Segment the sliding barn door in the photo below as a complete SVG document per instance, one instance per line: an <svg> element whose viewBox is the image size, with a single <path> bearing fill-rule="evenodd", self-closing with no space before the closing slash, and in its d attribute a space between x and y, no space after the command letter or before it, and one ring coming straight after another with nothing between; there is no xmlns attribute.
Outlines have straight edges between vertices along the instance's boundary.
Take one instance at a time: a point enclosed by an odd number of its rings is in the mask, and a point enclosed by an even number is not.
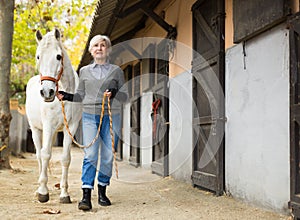
<svg viewBox="0 0 300 220"><path fill-rule="evenodd" d="M224 190L224 141L217 141L218 137L223 136L224 132L224 105L222 96L224 89L224 14L224 0L200 0L195 3L192 8L193 18L193 49L197 52L193 54L192 71L194 76L193 89L193 98L196 104L196 108L194 111L193 121L194 131L193 144L194 148L193 155L193 164L192 181L194 185L213 191L218 195L222 195ZM211 85L211 80L216 78L220 83L222 91L215 91L216 88L208 86L203 88L203 85ZM219 112L217 116L213 114L212 107ZM209 75L210 74L215 74L215 76Z"/></svg>

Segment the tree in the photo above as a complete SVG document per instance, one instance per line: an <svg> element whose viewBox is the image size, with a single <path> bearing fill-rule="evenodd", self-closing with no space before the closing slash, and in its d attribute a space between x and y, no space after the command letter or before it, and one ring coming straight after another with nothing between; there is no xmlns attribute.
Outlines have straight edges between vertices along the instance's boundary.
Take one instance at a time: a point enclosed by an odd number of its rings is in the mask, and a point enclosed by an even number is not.
<svg viewBox="0 0 300 220"><path fill-rule="evenodd" d="M51 30L55 27L61 30L64 39L66 48L70 56L73 65L78 65L86 42L92 17L92 13L98 0L74 0L65 2L63 1L47 0L43 1L35 0L19 0L15 5L15 0L0 0L0 168L10 168L9 157L10 152L8 147L9 141L9 130L11 118L9 102L9 98L17 92L23 92L29 78L36 74L35 61L35 55L36 43L34 34L37 29L41 30L45 35L45 32Z"/></svg>
<svg viewBox="0 0 300 220"><path fill-rule="evenodd" d="M16 3L15 8L13 50L13 54L11 74L11 96L23 91L30 77L37 74L35 66L35 53L36 47L35 34L36 30L40 30L44 34L54 28L58 28L61 32L63 37L63 41L72 63L74 67L79 64L88 35L93 13L97 2L97 0L70 0L66 1L50 0L39 1L37 0L20 0Z"/></svg>
<svg viewBox="0 0 300 220"><path fill-rule="evenodd" d="M9 103L9 93L10 73L11 63L13 30L14 22L14 0L1 0L0 3L0 168L10 168L9 157L9 150L8 146L9 140L9 129L11 118Z"/></svg>

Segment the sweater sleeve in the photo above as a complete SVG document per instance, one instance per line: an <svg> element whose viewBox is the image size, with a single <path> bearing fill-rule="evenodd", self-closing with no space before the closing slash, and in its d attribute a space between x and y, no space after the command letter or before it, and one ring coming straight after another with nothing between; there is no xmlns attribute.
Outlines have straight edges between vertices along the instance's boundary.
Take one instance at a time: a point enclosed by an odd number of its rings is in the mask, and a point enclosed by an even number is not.
<svg viewBox="0 0 300 220"><path fill-rule="evenodd" d="M118 90L116 94L115 98L122 103L126 103L128 100L129 95L128 94L128 90L126 82L125 84L124 73L121 68L118 68L117 79L118 83Z"/></svg>
<svg viewBox="0 0 300 220"><path fill-rule="evenodd" d="M83 69L80 69L79 76L79 84L75 94L74 95L74 101L76 100L80 100L80 102L84 99L85 95L85 89L84 76Z"/></svg>
<svg viewBox="0 0 300 220"><path fill-rule="evenodd" d="M59 91L59 93L63 95L62 101L63 100L65 100L73 102L82 102L82 100L78 93L73 94L62 91Z"/></svg>

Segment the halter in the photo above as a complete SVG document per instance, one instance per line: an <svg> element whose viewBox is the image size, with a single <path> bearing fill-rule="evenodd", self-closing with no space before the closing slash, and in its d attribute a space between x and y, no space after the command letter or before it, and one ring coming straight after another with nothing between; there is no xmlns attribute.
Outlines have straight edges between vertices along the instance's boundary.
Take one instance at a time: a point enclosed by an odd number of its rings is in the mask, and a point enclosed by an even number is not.
<svg viewBox="0 0 300 220"><path fill-rule="evenodd" d="M62 53L61 64L61 68L57 78L52 77L48 76L42 76L41 72L40 75L40 77L41 85L43 81L46 80L50 81L55 82L56 86L56 93L58 90L58 83L62 75L64 67L63 62L63 55Z"/></svg>

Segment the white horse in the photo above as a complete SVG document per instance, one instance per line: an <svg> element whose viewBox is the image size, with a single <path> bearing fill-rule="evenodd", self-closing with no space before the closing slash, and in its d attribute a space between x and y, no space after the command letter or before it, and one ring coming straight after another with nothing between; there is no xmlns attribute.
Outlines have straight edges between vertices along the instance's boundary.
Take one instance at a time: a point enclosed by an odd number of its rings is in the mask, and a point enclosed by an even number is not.
<svg viewBox="0 0 300 220"><path fill-rule="evenodd" d="M27 84L26 95L26 112L30 127L32 131L32 136L34 144L36 148L36 154L39 166L39 186L37 192L39 202L47 202L49 199L49 193L47 185L48 179L47 173L52 147L53 141L58 130L63 130L64 135L63 146L63 150L61 162L62 168L62 175L60 185L61 189L60 200L61 203L71 203L70 197L68 191L68 172L71 159L70 148L71 150L72 141L66 130L64 123L61 104L57 98L56 93L58 89L71 93L75 92L79 81L78 76L72 67L68 56L61 42L61 33L56 29L43 36L38 30L36 33L36 38L38 45L36 52L36 62L39 75L32 77ZM65 102L65 110L70 132L74 135L77 129L81 117L82 109L80 104L71 102Z"/></svg>

